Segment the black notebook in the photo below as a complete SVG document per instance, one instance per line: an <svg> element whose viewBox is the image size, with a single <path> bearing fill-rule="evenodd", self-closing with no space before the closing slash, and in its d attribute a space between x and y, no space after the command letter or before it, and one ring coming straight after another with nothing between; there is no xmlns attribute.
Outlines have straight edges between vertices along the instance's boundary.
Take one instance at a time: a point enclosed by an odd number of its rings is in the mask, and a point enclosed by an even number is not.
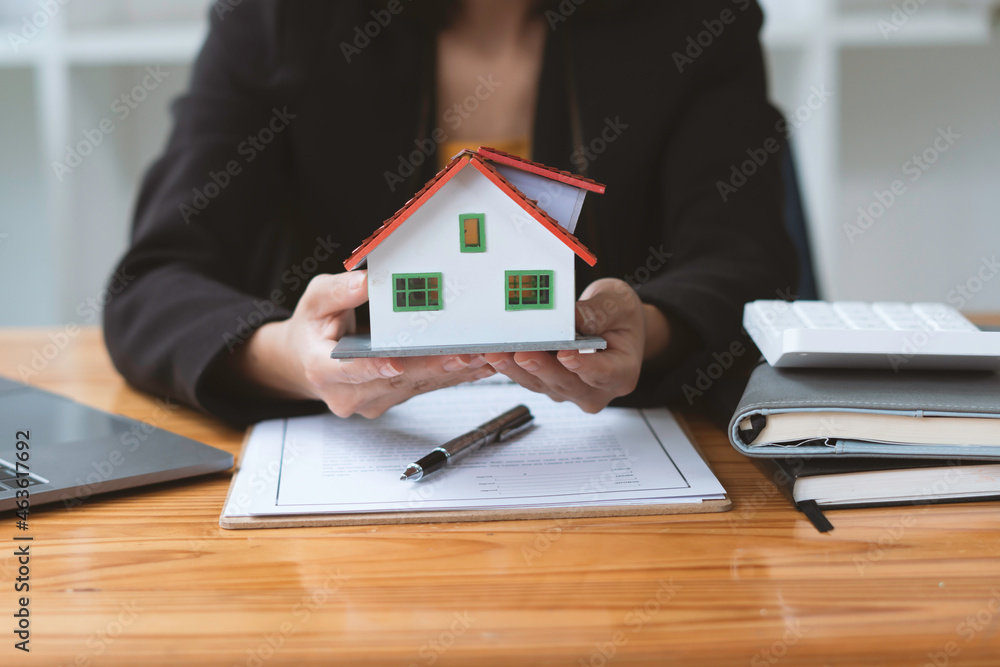
<svg viewBox="0 0 1000 667"><path fill-rule="evenodd" d="M824 533L833 527L822 513L823 509L851 508L1000 499L1000 462L977 460L842 458L806 458L793 455L775 458L751 458L752 462L777 488Z"/></svg>

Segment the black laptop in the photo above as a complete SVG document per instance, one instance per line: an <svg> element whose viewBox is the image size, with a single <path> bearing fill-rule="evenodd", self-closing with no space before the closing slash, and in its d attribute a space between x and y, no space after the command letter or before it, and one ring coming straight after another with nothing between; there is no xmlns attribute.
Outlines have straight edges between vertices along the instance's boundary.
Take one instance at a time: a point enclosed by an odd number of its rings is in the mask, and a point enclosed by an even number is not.
<svg viewBox="0 0 1000 667"><path fill-rule="evenodd" d="M67 507L77 506L96 494L185 478L228 469L233 466L233 456L229 453L177 435L143 422L102 412L57 395L0 377L0 512L17 508L17 490L27 488L31 507L46 503L59 502Z"/></svg>

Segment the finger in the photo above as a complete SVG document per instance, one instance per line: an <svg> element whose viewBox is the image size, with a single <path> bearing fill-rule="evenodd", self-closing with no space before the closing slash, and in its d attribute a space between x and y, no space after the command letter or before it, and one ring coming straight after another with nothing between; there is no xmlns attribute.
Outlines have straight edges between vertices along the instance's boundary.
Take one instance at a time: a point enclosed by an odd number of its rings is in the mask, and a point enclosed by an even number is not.
<svg viewBox="0 0 1000 667"><path fill-rule="evenodd" d="M576 306L576 325L578 330L586 334L597 335L642 322L639 318L641 303L634 291L626 282L615 279L603 279L594 282L585 290Z"/></svg>
<svg viewBox="0 0 1000 667"><path fill-rule="evenodd" d="M335 316L364 304L368 299L366 284L367 271L354 271L336 274L320 274L310 280L297 307L311 319Z"/></svg>
<svg viewBox="0 0 1000 667"><path fill-rule="evenodd" d="M483 369L467 370L456 373L415 380L401 376L390 378L381 378L362 383L330 383L319 392L319 396L336 416L347 417L359 412L364 408L385 397L396 397L388 402L387 406L401 401L410 396L430 390L449 381L458 382L472 380Z"/></svg>
<svg viewBox="0 0 1000 667"><path fill-rule="evenodd" d="M559 395L566 398L572 398L586 386L581 379L558 363L554 355L546 352L518 352L513 355L513 361L516 366L540 381L546 388L546 393Z"/></svg>
<svg viewBox="0 0 1000 667"><path fill-rule="evenodd" d="M566 397L549 389L542 380L518 365L514 360L515 355L507 353L502 355L497 355L502 357L491 362L491 366L496 370L518 384L534 392L544 394L559 402L565 401ZM494 355L487 355L488 358Z"/></svg>
<svg viewBox="0 0 1000 667"><path fill-rule="evenodd" d="M609 392L587 384L580 376L566 368L554 355L545 353L519 353L514 354L515 361L520 368L541 380L546 387L546 393L551 396L556 395L575 403L587 412L594 413L606 407L612 396Z"/></svg>
<svg viewBox="0 0 1000 667"><path fill-rule="evenodd" d="M317 338L313 340L311 350L304 364L304 372L306 380L319 391L324 392L340 384L360 384L380 379L388 379L400 375L404 369L402 360L390 358L370 358L341 360L329 358L332 348L332 341Z"/></svg>
<svg viewBox="0 0 1000 667"><path fill-rule="evenodd" d="M639 373L641 369L638 360L642 358L632 347L632 342L625 336L614 332L604 334L609 343L607 349L593 353L581 355L578 351L560 351L557 356L557 360L564 368L577 375L586 385L609 393L615 396L623 396L633 391L638 381Z"/></svg>
<svg viewBox="0 0 1000 667"><path fill-rule="evenodd" d="M338 341L346 335L353 334L356 330L356 320L354 308L352 308L337 315L329 316L316 321L319 325L319 337L328 341Z"/></svg>
<svg viewBox="0 0 1000 667"><path fill-rule="evenodd" d="M314 385L323 389L329 389L340 383L361 385L379 380L392 380L396 385L417 384L437 376L446 376L453 372L467 371L472 372L485 365L485 360L478 356L464 355L437 357L383 358L370 358L335 360L329 359L329 345L320 340L313 355L313 365L306 370L307 376Z"/></svg>
<svg viewBox="0 0 1000 667"><path fill-rule="evenodd" d="M335 368L332 372L331 381L335 383L358 384L358 385L386 379L390 380L398 377L405 372L404 362L400 359L388 358L371 358L367 359L357 359L335 360Z"/></svg>
<svg viewBox="0 0 1000 667"><path fill-rule="evenodd" d="M572 350L561 351L556 358L564 367L580 376L586 384L619 396L629 393L634 390L640 372L644 341L644 326L641 302L630 285L617 279L603 279L593 283L583 292L582 299L577 305L577 323L582 332L602 335L607 342L607 350L584 355Z"/></svg>
<svg viewBox="0 0 1000 667"><path fill-rule="evenodd" d="M498 363L506 361L509 362L513 362L513 353L501 352L495 353L487 353L482 355L486 361L486 362L495 367Z"/></svg>
<svg viewBox="0 0 1000 667"><path fill-rule="evenodd" d="M402 389L388 393L376 394L372 396L364 403L358 406L357 412L367 418L374 418L383 414L391 408L408 400L414 396L436 390L486 378L494 375L496 371L489 367L472 369L462 373L453 373L420 383L410 383Z"/></svg>
<svg viewBox="0 0 1000 667"><path fill-rule="evenodd" d="M468 368L477 369L486 365L486 360L479 354L462 354L458 355L428 356L424 357L410 357L406 359L406 373L431 373L452 372Z"/></svg>

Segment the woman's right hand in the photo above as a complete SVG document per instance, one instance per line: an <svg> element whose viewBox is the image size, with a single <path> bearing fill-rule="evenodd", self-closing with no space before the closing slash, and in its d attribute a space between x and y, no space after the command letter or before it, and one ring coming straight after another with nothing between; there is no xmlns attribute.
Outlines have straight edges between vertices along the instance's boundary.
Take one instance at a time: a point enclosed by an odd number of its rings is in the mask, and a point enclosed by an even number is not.
<svg viewBox="0 0 1000 667"><path fill-rule="evenodd" d="M482 356L457 355L453 356L395 358L372 358L349 360L330 359L330 354L336 342L344 335L353 333L355 328L354 309L367 302L366 271L354 271L349 273L316 275L309 283L290 319L263 325L236 351L231 368L239 379L252 383L258 391L277 397L296 399L318 399L324 401L337 416L346 417L356 413L371 419L418 394L487 377L495 373Z"/></svg>

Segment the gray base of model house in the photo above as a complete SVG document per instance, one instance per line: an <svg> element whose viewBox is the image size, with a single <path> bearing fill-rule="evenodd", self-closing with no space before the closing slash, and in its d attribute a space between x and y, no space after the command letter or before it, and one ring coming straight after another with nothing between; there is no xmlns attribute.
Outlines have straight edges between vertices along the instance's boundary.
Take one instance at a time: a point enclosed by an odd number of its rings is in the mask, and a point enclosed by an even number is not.
<svg viewBox="0 0 1000 667"><path fill-rule="evenodd" d="M373 358L391 358L421 356L435 356L465 354L506 353L525 351L542 351L577 350L581 353L590 353L607 347L607 341L599 336L578 336L575 340L486 344L380 348L372 350L370 335L366 334L346 335L338 342L331 354L331 358L338 359Z"/></svg>

